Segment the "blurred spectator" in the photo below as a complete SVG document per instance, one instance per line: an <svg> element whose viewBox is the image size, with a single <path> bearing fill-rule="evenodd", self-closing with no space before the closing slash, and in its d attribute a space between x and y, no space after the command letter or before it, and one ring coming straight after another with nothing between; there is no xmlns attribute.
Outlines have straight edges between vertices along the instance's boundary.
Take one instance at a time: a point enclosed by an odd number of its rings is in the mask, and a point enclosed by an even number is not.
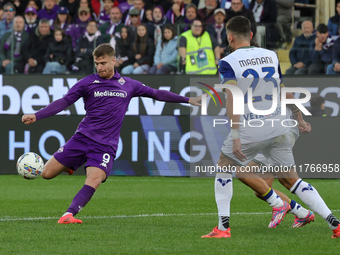
<svg viewBox="0 0 340 255"><path fill-rule="evenodd" d="M65 40L65 33L63 29L57 28L54 32L54 40L48 44L48 46L44 57L46 62L45 67L42 74L64 74L68 72L68 67L73 61L72 57L73 53L72 52L72 48L69 40Z"/></svg>
<svg viewBox="0 0 340 255"><path fill-rule="evenodd" d="M207 32L216 39L218 44L220 48L220 52L221 56L225 56L228 52L227 48L228 44L224 19L225 21L226 14L225 10L223 8L219 8L214 11L214 16L215 22L207 27Z"/></svg>
<svg viewBox="0 0 340 255"><path fill-rule="evenodd" d="M197 11L198 11L196 5L192 4L190 4L185 7L185 16L180 16L176 17L175 22L175 32L176 30L177 34L180 34L191 29L191 26L194 20L197 19L198 16Z"/></svg>
<svg viewBox="0 0 340 255"><path fill-rule="evenodd" d="M220 7L226 9L226 10L230 9L232 4L232 0L221 0L220 3L221 1ZM242 2L246 9L249 9L250 4L250 0L242 0Z"/></svg>
<svg viewBox="0 0 340 255"><path fill-rule="evenodd" d="M220 49L216 40L212 37L204 29L202 21L196 19L192 24L191 29L181 34L179 41L179 51L181 59L180 71L182 72L183 66L186 74L216 74L217 70L216 67L220 59Z"/></svg>
<svg viewBox="0 0 340 255"><path fill-rule="evenodd" d="M285 74L291 75L295 74L296 75L302 75L308 73L308 69L311 63L310 50L310 45L315 39L313 24L311 21L307 20L302 23L302 34L295 38L294 44L289 53L290 61L292 65L289 69L286 70Z"/></svg>
<svg viewBox="0 0 340 255"><path fill-rule="evenodd" d="M133 40L132 41L133 36L128 33L130 33L129 29L125 26L124 25L121 29L120 33L120 37L117 37L115 42L116 54L116 58L115 69L119 72L126 66L133 63L132 61L129 61L129 56L132 52L132 48Z"/></svg>
<svg viewBox="0 0 340 255"><path fill-rule="evenodd" d="M212 24L215 22L214 17L214 10L217 9L218 5L218 0L205 0L205 6L203 9L199 9L198 11L198 15L201 19L206 25Z"/></svg>
<svg viewBox="0 0 340 255"><path fill-rule="evenodd" d="M149 39L150 38L154 40L154 44L157 45L158 41L160 41L162 37L162 29L165 24L170 23L170 22L164 14L163 8L160 6L155 6L152 11L152 15L153 21L148 23L147 26Z"/></svg>
<svg viewBox="0 0 340 255"><path fill-rule="evenodd" d="M134 0L129 0L125 1L119 4L119 7L121 11L121 13L125 13L127 11L133 6Z"/></svg>
<svg viewBox="0 0 340 255"><path fill-rule="evenodd" d="M44 58L45 52L46 54L47 47L53 40L53 35L50 30L49 20L45 19L40 20L37 28L30 35L25 46L24 56L26 64L25 73L42 73L46 63Z"/></svg>
<svg viewBox="0 0 340 255"><path fill-rule="evenodd" d="M57 0L45 0L44 4L44 8L38 11L38 18L41 19L45 18L49 20L50 21L50 25L52 28L52 25L57 15L57 10L58 12L59 7L57 4Z"/></svg>
<svg viewBox="0 0 340 255"><path fill-rule="evenodd" d="M332 58L332 62L331 64L327 66L326 74L329 75L340 75L340 36L335 42L333 47Z"/></svg>
<svg viewBox="0 0 340 255"><path fill-rule="evenodd" d="M276 26L277 10L276 4L274 0L252 0L249 7L252 11L257 25L255 38L257 43L262 47L269 48L277 48L277 42L279 41L279 37Z"/></svg>
<svg viewBox="0 0 340 255"><path fill-rule="evenodd" d="M32 7L28 7L27 9L26 7L24 18L25 16L25 31L30 34L35 31L36 28L38 24L38 18L36 9Z"/></svg>
<svg viewBox="0 0 340 255"><path fill-rule="evenodd" d="M75 72L83 74L89 74L93 73L94 69L93 62L93 57L92 53L95 48L100 44L104 43L104 40L97 28L97 24L96 21L89 21L87 25L85 34L78 40L76 47L76 52L75 50L76 58L74 65L73 63L72 70Z"/></svg>
<svg viewBox="0 0 340 255"><path fill-rule="evenodd" d="M101 0L88 0L90 3L92 7L94 12L96 15L96 17L98 17L101 9Z"/></svg>
<svg viewBox="0 0 340 255"><path fill-rule="evenodd" d="M126 25L130 25L131 21L130 12L132 9L137 9L139 12L140 21L144 23L148 22L147 21L145 13L145 7L144 9L145 4L143 0L135 0L132 7L127 11L123 14L123 18L125 26Z"/></svg>
<svg viewBox="0 0 340 255"><path fill-rule="evenodd" d="M90 0L80 0L79 4L79 8L83 9L87 7L88 8L90 9L91 19L97 21L98 21L98 15L100 14L95 14L97 13L95 12L92 5L92 1ZM71 22L77 22L78 18L78 16L76 16L74 20ZM99 10L98 12L99 13Z"/></svg>
<svg viewBox="0 0 340 255"><path fill-rule="evenodd" d="M66 8L69 12L69 14L73 20L77 17L77 11L79 7L80 0L62 0L59 2L59 6L66 7Z"/></svg>
<svg viewBox="0 0 340 255"><path fill-rule="evenodd" d="M197 8L198 9L203 9L205 6L205 0L192 0L191 3L192 4L194 4ZM225 8L223 7L221 6L221 8Z"/></svg>
<svg viewBox="0 0 340 255"><path fill-rule="evenodd" d="M26 7L28 3L28 0L11 0L11 1L14 5L16 9L16 15L24 16Z"/></svg>
<svg viewBox="0 0 340 255"><path fill-rule="evenodd" d="M320 96L315 96L317 97L313 97L310 102L311 103L311 107L310 112L312 115L312 116L321 117L325 117L328 115L325 112L325 100L324 98Z"/></svg>
<svg viewBox="0 0 340 255"><path fill-rule="evenodd" d="M0 21L4 19L5 19L5 13L3 9L3 5L4 4L0 3Z"/></svg>
<svg viewBox="0 0 340 255"><path fill-rule="evenodd" d="M15 18L16 13L14 5L10 2L6 3L3 8L5 15L5 19L1 20L0 23L0 40L4 34L8 32L12 31L14 16Z"/></svg>
<svg viewBox="0 0 340 255"><path fill-rule="evenodd" d="M78 10L78 14L77 23L75 24L70 25L69 28L66 33L67 35L71 36L72 40L72 45L74 49L76 46L77 39L84 35L88 21L92 20L90 10L88 7L82 8L81 6Z"/></svg>
<svg viewBox="0 0 340 255"><path fill-rule="evenodd" d="M26 8L31 7L35 8L37 11L38 12L41 8L42 4L40 0L29 0Z"/></svg>
<svg viewBox="0 0 340 255"><path fill-rule="evenodd" d="M130 34L135 38L137 32L137 28L141 23L140 16L140 12L136 9L134 8L130 10L129 15L129 17L130 21L128 26L127 24L128 29L132 32Z"/></svg>
<svg viewBox="0 0 340 255"><path fill-rule="evenodd" d="M150 70L149 69L149 74L169 74L177 71L177 58L178 52L177 47L178 39L174 30L174 24L165 24L163 28L163 32L161 40L157 43L156 50L154 57L154 63Z"/></svg>
<svg viewBox="0 0 340 255"><path fill-rule="evenodd" d="M63 7L59 7L57 14L57 16L53 24L53 29L60 28L66 31L71 24L71 21L72 19L67 8L68 7L61 6Z"/></svg>
<svg viewBox="0 0 340 255"><path fill-rule="evenodd" d="M339 35L340 21L340 0L337 0L336 3L336 14L333 16L329 18L328 24L328 28L330 35Z"/></svg>
<svg viewBox="0 0 340 255"><path fill-rule="evenodd" d="M176 19L180 18L180 16L184 17L185 15L185 7L184 0L174 0L173 3L172 7L170 9L166 14L166 15L168 19L173 24L175 23Z"/></svg>
<svg viewBox="0 0 340 255"><path fill-rule="evenodd" d="M159 6L161 6L163 9L165 14L171 8L172 4L171 0L147 0L149 1L145 1L145 9L154 9L154 7Z"/></svg>
<svg viewBox="0 0 340 255"><path fill-rule="evenodd" d="M310 48L310 52L312 64L309 66L308 73L311 74L318 74L322 73L324 74L328 65L332 63L332 55L333 47L335 40L339 37L337 36L329 36L328 27L324 24L322 23L318 25L316 33L316 37L314 41L312 43Z"/></svg>
<svg viewBox="0 0 340 255"><path fill-rule="evenodd" d="M23 46L29 38L28 32L24 31L25 23L23 16L15 16L13 23L13 31L8 32L3 35L0 41L0 62L2 65L3 69L6 74L10 74L13 67L14 73L23 73L25 64L23 54L24 49Z"/></svg>
<svg viewBox="0 0 340 255"><path fill-rule="evenodd" d="M122 74L146 74L149 70L153 62L153 58L155 50L154 44L152 40L148 37L147 28L144 24L140 24L137 29L137 33L135 41L133 45L133 50L130 54L129 59L133 60L133 64L127 66L122 69Z"/></svg>
<svg viewBox="0 0 340 255"><path fill-rule="evenodd" d="M120 30L124 25L122 22L122 14L119 8L117 7L113 7L110 11L110 21L103 24L99 27L99 31L100 31L103 38L106 43L110 42L111 38L115 36L117 34L119 34Z"/></svg>
<svg viewBox="0 0 340 255"><path fill-rule="evenodd" d="M152 9L146 9L145 11L145 15L147 22L147 23L152 22L153 22L152 11Z"/></svg>
<svg viewBox="0 0 340 255"><path fill-rule="evenodd" d="M246 9L246 8L241 0L231 0L231 8L227 10L226 11L226 18L225 22L227 22L232 18L236 16L243 16L249 19L251 23L251 31L253 32L253 36L255 36L256 32L256 24L253 13L251 10Z"/></svg>
<svg viewBox="0 0 340 255"><path fill-rule="evenodd" d="M100 13L98 18L99 24L100 25L104 24L105 23L110 21L110 12L113 6L114 2L113 0L103 0L103 9Z"/></svg>
<svg viewBox="0 0 340 255"><path fill-rule="evenodd" d="M292 21L293 8L294 4L294 0L276 0L277 11L278 17L277 15L276 26L278 31L280 43L281 45L285 42L287 43L291 43L292 39L292 33L291 29Z"/></svg>

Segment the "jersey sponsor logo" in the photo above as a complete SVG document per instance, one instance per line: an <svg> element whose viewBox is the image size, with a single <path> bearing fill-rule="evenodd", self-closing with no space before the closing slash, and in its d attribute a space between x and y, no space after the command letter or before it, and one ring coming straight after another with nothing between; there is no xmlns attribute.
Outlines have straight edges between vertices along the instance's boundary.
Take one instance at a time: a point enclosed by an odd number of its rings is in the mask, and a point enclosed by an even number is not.
<svg viewBox="0 0 340 255"><path fill-rule="evenodd" d="M125 82L126 81L122 78L121 77L118 81L122 86Z"/></svg>
<svg viewBox="0 0 340 255"><path fill-rule="evenodd" d="M93 83L100 83L100 81L98 80L94 80Z"/></svg>
<svg viewBox="0 0 340 255"><path fill-rule="evenodd" d="M122 90L107 90L103 92L97 91L94 92L94 97L117 97L126 98L127 96L127 92Z"/></svg>

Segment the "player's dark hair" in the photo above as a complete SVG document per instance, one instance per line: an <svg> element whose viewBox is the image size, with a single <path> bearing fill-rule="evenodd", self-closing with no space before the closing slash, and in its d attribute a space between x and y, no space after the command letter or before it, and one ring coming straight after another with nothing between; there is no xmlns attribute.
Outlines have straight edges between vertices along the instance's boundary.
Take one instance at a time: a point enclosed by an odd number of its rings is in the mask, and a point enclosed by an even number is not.
<svg viewBox="0 0 340 255"><path fill-rule="evenodd" d="M317 30L319 33L324 34L328 32L328 28L326 24L321 23L321 24L318 25Z"/></svg>
<svg viewBox="0 0 340 255"><path fill-rule="evenodd" d="M232 18L227 22L226 26L226 30L231 33L237 35L244 37L249 37L251 30L251 24L248 18L247 18L243 16L237 16Z"/></svg>
<svg viewBox="0 0 340 255"><path fill-rule="evenodd" d="M311 107L314 108L320 108L323 103L325 103L325 99L324 98L320 96L315 96L317 97L313 97L310 102L311 103Z"/></svg>
<svg viewBox="0 0 340 255"><path fill-rule="evenodd" d="M103 43L96 47L92 54L93 54L93 56L97 58L100 57L107 55L110 57L115 57L115 49L108 43Z"/></svg>

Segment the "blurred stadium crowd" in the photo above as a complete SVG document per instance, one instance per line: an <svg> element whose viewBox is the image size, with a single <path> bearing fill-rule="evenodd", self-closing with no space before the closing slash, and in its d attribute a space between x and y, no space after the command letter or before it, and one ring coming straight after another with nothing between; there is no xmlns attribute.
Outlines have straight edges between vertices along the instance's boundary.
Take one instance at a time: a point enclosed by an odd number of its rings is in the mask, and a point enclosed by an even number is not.
<svg viewBox="0 0 340 255"><path fill-rule="evenodd" d="M116 48L116 69L123 74L216 74L218 61L230 52L224 24L233 17L239 15L246 16L251 22L254 42L262 47L276 50L291 45L289 55L291 67L284 72L291 75L318 74L340 74L340 39L338 39L340 18L340 0L336 4L336 15L330 18L328 24L319 24L315 31L312 17L301 24L301 35L293 36L292 29L294 2L309 3L305 0L169 0L33 0L0 0L0 73L7 74L19 73L26 74L89 74L94 72L92 50L101 43L109 43Z"/></svg>

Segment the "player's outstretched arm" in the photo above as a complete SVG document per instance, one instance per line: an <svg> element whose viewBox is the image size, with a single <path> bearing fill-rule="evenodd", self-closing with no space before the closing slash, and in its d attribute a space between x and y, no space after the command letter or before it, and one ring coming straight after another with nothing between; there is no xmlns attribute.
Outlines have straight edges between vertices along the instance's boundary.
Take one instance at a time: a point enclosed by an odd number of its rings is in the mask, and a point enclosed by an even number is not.
<svg viewBox="0 0 340 255"><path fill-rule="evenodd" d="M149 91L146 95L145 93L144 96L148 96L155 99L159 101L162 101L176 103L189 103L193 105L199 106L202 104L198 103L201 101L202 97L202 95L197 97L184 97L169 91L164 90L152 89L150 94L150 92Z"/></svg>
<svg viewBox="0 0 340 255"><path fill-rule="evenodd" d="M191 105L200 106L201 106L201 103L200 103L202 99L202 96L207 96L207 94L203 94L197 97L191 97L189 98L189 102Z"/></svg>
<svg viewBox="0 0 340 255"><path fill-rule="evenodd" d="M24 124L28 125L33 123L40 119L48 117L54 115L59 112L65 109L70 105L64 98L61 98L53 102L44 108L40 110L36 113L35 114L31 114L23 115L22 120L23 123L24 121Z"/></svg>
<svg viewBox="0 0 340 255"><path fill-rule="evenodd" d="M36 121L36 117L35 114L26 114L22 116L22 122L27 125L29 125L35 122Z"/></svg>

